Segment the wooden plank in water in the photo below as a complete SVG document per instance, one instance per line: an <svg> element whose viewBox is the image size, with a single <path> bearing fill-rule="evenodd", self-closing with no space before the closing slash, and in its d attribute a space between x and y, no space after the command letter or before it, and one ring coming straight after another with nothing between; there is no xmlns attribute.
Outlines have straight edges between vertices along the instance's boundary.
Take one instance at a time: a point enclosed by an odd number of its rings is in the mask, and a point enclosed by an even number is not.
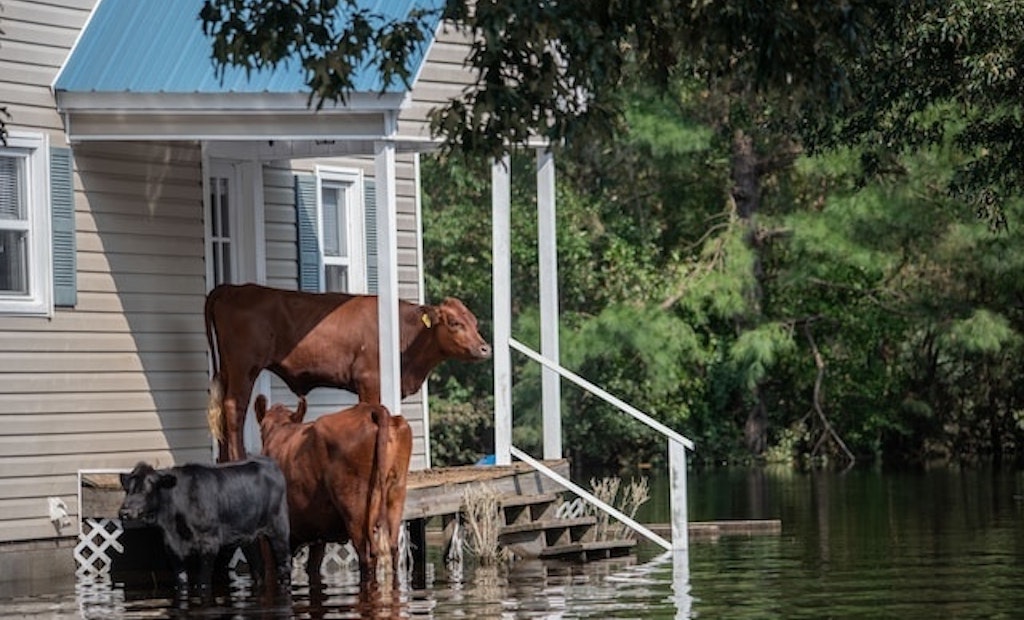
<svg viewBox="0 0 1024 620"><path fill-rule="evenodd" d="M782 529L781 520L775 519L767 519L765 520L733 520L698 522L689 522L688 527L689 535L693 538L716 538L722 536L744 536L767 535L780 535ZM671 524L665 523L645 524L648 529L662 536L671 537Z"/></svg>

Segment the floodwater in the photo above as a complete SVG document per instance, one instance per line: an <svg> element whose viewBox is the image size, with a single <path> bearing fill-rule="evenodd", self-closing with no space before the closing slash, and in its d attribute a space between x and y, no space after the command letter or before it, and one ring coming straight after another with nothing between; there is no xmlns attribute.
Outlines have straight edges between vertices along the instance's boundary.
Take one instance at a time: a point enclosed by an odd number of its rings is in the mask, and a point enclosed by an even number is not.
<svg viewBox="0 0 1024 620"><path fill-rule="evenodd" d="M298 578L287 598L267 601L253 594L246 577L238 577L207 606L195 601L175 601L168 590L124 586L104 578L84 580L50 593L36 584L30 595L0 600L0 617L46 618L712 618L716 619L869 618L919 619L1024 617L1024 471L946 468L909 473L883 473L872 471L797 473L761 469L690 474L690 520L781 519L782 534L692 539L687 556L666 554L645 542L629 557L581 565L522 562L500 569L475 567L470 561L454 571L432 556L424 580L382 594L362 596L350 572L329 575L323 588L312 588ZM652 480L653 500L644 507L644 521L667 521L668 510L664 480Z"/></svg>

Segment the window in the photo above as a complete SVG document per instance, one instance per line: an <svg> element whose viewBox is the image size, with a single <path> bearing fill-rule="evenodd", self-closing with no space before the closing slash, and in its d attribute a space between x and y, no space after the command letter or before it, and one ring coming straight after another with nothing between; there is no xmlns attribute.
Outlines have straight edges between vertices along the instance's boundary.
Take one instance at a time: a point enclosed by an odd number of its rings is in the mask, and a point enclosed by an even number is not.
<svg viewBox="0 0 1024 620"><path fill-rule="evenodd" d="M231 215L230 205L231 203L230 178L226 176L210 175L209 180L209 192L210 251L211 255L212 283L216 285L223 283L233 282Z"/></svg>
<svg viewBox="0 0 1024 620"><path fill-rule="evenodd" d="M319 168L318 173L318 211L320 246L322 253L323 274L321 280L325 292L365 293L367 289L364 223L363 180L360 171Z"/></svg>
<svg viewBox="0 0 1024 620"><path fill-rule="evenodd" d="M49 315L51 311L51 264L50 260L51 234L49 212L49 178L46 139L40 135L10 133L6 146L0 146L0 313Z"/></svg>

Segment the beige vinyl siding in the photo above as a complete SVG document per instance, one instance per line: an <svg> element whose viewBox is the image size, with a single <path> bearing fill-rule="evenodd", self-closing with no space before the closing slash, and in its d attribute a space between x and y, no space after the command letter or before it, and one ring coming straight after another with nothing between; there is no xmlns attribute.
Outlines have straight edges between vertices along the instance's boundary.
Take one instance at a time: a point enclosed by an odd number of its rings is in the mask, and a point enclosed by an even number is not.
<svg viewBox="0 0 1024 620"><path fill-rule="evenodd" d="M189 461L211 462L213 453L205 418L208 366L202 312L206 292L201 147L190 142L91 142L73 145L78 296L75 308L57 308L51 318L0 315L0 516L0 543L77 534L77 472L82 469L130 468L140 458L161 467ZM64 128L49 87L97 0L1 0L0 27L5 31L0 46L0 103L11 115L6 124L11 132L38 132L48 135L51 146L65 146ZM293 176L297 170L312 171L316 163L362 168L372 178L373 159L367 158L267 163L264 168L264 184L267 284L294 290L297 278ZM411 105L400 117L399 131L404 135L427 136L426 112L459 93L470 76L461 65L467 48L463 36L443 29L431 50ZM400 297L415 301L419 296L413 155L397 155L398 237ZM403 402L402 413L408 418L415 434L413 469L426 467L422 399L419 393ZM48 497L59 497L69 506L74 526L58 532L48 518ZM317 390L315 403L319 409L337 409L327 390ZM272 395L293 405L295 399L283 385L275 384Z"/></svg>
<svg viewBox="0 0 1024 620"><path fill-rule="evenodd" d="M312 172L312 168L300 171L292 168L289 162L269 162L263 166L265 239L267 286L296 291L298 284L297 214L295 203L295 188L294 175L300 172L308 174Z"/></svg>
<svg viewBox="0 0 1024 620"><path fill-rule="evenodd" d="M77 518L78 469L129 468L140 459L164 466L190 461L210 461L213 453L205 419L207 363L201 311L205 290L200 149L193 143L87 143L74 148L78 301L74 309L58 308L51 320L0 316L0 462L0 541L53 537L55 530L48 517L48 497L61 497Z"/></svg>
<svg viewBox="0 0 1024 620"><path fill-rule="evenodd" d="M470 52L470 39L466 32L448 23L443 23L439 29L435 41L428 52L426 59L412 93L412 104L399 114L399 131L404 136L416 136L422 138L429 138L429 112L446 104L452 99L460 97L465 87L475 81L474 71L463 65Z"/></svg>
<svg viewBox="0 0 1024 620"><path fill-rule="evenodd" d="M60 0L44 3L33 0L4 0L0 5L0 28L3 32L0 48L0 107L6 107L11 118L7 119L9 129L36 131L50 134L53 144L63 144L63 136L60 120L55 110L50 85L87 18L95 0Z"/></svg>

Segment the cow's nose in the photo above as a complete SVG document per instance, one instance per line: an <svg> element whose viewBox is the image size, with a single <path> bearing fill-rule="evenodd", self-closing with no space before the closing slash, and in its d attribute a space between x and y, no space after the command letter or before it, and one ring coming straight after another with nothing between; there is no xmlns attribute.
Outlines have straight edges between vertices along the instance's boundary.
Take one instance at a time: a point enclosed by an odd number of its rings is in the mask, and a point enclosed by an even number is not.
<svg viewBox="0 0 1024 620"><path fill-rule="evenodd" d="M491 357L492 351L491 346L487 344L484 344L479 347L478 356L482 359L486 359Z"/></svg>

